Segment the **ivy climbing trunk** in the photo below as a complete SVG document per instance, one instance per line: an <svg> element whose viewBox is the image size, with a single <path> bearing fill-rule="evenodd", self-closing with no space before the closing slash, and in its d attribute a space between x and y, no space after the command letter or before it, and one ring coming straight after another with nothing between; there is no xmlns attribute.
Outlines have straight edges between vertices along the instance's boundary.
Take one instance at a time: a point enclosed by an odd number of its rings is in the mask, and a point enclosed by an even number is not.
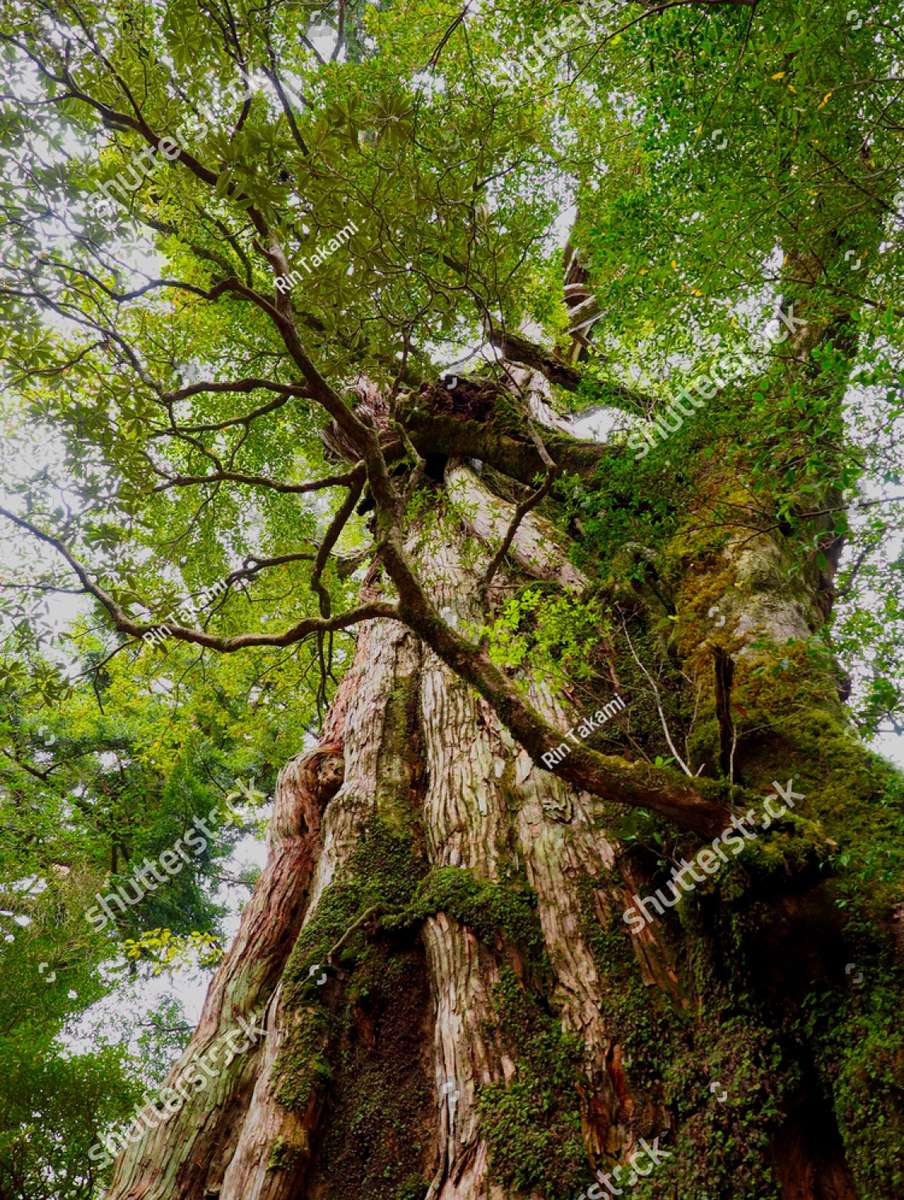
<svg viewBox="0 0 904 1200"><path fill-rule="evenodd" d="M626 588L588 560L579 570L568 558L566 523L555 503L523 514L502 566L484 578L525 486L459 457L442 461L405 547L447 623L472 636L515 590L534 581L568 596L606 595L619 619L601 630L583 692L510 668L536 710L562 733L620 694L627 710L587 737L629 760L664 750L663 734L691 773L730 777L748 799L790 779L801 797L793 815L753 840L740 858L637 930L622 915L700 849L700 837L568 785L517 745L494 708L400 621L374 619L359 628L356 654L327 713L317 749L290 762L278 778L266 869L210 989L199 1029L171 1077L172 1082L240 1020L264 1012L266 1035L121 1156L109 1200L347 1200L565 1200L627 1188L639 1200L681 1196L833 1200L893 1196L898 1183L858 1111L894 1123L897 1059L883 1050L888 1010L867 1011L848 966L894 970L893 912L844 925L831 857L843 821L882 822L885 802L899 786L896 774L860 747L844 723L834 667L812 649L830 585L829 574L804 567L777 530L723 537L702 516L737 499L737 478L715 466L700 468L693 507L645 576ZM388 585L375 567L364 584L364 599L380 599ZM645 1145L653 1148L631 1176L627 1162Z"/></svg>

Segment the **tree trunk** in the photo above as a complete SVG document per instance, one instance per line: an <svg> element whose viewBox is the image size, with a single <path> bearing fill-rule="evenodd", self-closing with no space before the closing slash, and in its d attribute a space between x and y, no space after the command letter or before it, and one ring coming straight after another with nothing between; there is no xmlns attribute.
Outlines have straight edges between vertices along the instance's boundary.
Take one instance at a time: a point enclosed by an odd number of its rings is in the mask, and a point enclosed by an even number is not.
<svg viewBox="0 0 904 1200"><path fill-rule="evenodd" d="M780 531L738 533L717 546L701 518L738 486L714 467L666 563L618 598L623 627L601 637L611 690L594 675L595 702L568 708L548 685L520 677L532 705L563 732L618 691L628 709L608 730L624 747L660 745L662 717L691 771L727 775L761 796L788 779L802 795L792 817L753 841L743 857L636 933L622 917L635 900L661 887L670 862L695 855L700 839L569 786L515 743L493 708L401 623L380 619L360 627L355 658L327 713L318 750L289 762L278 778L267 865L173 1080L241 1018L266 1010L266 1036L119 1159L109 1200L346 1200L577 1199L599 1173L634 1198L833 1200L901 1194L877 1128L899 1133L893 1100L903 1058L899 1040L883 1047L888 1010L857 990L857 975L892 971L891 913L846 928L832 877L831 851L846 822L884 820L883 802L898 787L896 774L860 747L846 727L832 664L811 654L831 583L828 574L795 568ZM407 547L438 609L454 629L477 628L487 617L479 583L511 520L514 506L460 459L450 463ZM566 536L533 512L524 517L486 598L492 610L511 585L536 577L573 593L588 584L562 551ZM611 1170L656 1137L665 1154L646 1178L615 1182ZM364 587L371 598L382 586L374 573Z"/></svg>

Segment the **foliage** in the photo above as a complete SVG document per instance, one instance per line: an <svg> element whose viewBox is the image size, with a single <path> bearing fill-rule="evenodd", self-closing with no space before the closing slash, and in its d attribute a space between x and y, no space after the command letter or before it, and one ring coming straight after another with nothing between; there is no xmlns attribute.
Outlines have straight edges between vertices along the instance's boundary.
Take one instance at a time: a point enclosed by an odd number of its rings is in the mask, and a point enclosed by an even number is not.
<svg viewBox="0 0 904 1200"><path fill-rule="evenodd" d="M140 959L153 962L153 974L159 974L181 961L196 961L203 967L214 967L223 959L224 949L216 937L195 931L183 937L174 936L170 929L153 929L145 932L140 939L126 939L122 945L127 959Z"/></svg>
<svg viewBox="0 0 904 1200"><path fill-rule="evenodd" d="M131 1111L143 1091L133 1079L119 1047L103 1046L91 1053L69 1056L39 1042L4 1041L0 1054L3 1083L3 1127L0 1131L0 1186L4 1195L19 1200L55 1200L62 1196L76 1200L88 1200L96 1195L97 1171L88 1158L88 1150L111 1123Z"/></svg>
<svg viewBox="0 0 904 1200"><path fill-rule="evenodd" d="M599 602L593 599L586 601L535 584L522 587L505 600L493 622L477 630L479 639L485 640L493 661L510 668L522 667L529 662L531 670L541 677L585 679L591 673L590 651L606 633L607 623Z"/></svg>

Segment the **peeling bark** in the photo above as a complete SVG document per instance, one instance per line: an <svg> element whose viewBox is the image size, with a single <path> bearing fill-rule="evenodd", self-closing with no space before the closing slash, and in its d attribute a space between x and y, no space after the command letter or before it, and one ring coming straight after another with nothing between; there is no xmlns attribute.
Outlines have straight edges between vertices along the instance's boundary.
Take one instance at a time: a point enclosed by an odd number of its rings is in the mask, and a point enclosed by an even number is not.
<svg viewBox="0 0 904 1200"><path fill-rule="evenodd" d="M240 1018L249 1019L268 1007L301 924L311 882L321 851L321 818L341 779L341 748L328 724L327 737L314 752L291 761L278 776L268 840L268 858L226 958L211 983L197 1030L167 1079L167 1087L187 1073L216 1040L237 1029ZM195 1195L201 1187L216 1187L229 1161L228 1147L233 1144L248 1105L261 1051L259 1043L217 1076L214 1086L193 1092L189 1103L128 1149L120 1159L108 1196L149 1200ZM342 706L341 695L334 709Z"/></svg>

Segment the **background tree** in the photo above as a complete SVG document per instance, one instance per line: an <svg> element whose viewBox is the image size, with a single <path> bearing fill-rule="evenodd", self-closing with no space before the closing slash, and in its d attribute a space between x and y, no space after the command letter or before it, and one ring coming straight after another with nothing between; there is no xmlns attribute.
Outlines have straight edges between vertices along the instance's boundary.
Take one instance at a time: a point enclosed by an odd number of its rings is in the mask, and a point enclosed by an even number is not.
<svg viewBox="0 0 904 1200"><path fill-rule="evenodd" d="M192 787L236 754L243 697L261 764L292 756L277 781L267 863L174 1078L241 1020L265 1009L267 1036L118 1161L110 1197L558 1197L575 1194L658 1135L670 1156L630 1188L636 1197L892 1197L901 1191L899 951L901 776L863 744L881 721L898 722L899 600L874 594L901 573L885 527L895 505L900 228L897 6L626 3L563 26L569 8L532 2L472 12L449 5L134 4L113 14L66 1L22 12L1 4L7 72L4 335L11 456L39 429L47 454L0 513L47 552L48 569L7 601L26 639L24 604L36 588L77 587L118 665L110 702L123 723L145 697L120 797L146 773L160 787L180 755ZM792 812L654 924L632 934L621 914L778 781L804 795ZM617 692L628 707L547 770L541 756ZM566 413L594 407L607 419L602 441L575 439ZM703 411L675 410L680 385L702 378ZM170 616L220 581L228 586L194 616ZM845 540L842 622L829 627ZM869 660L850 690L838 661ZM34 758L11 751L13 790ZM504 68L526 56L531 70L510 87ZM302 732L318 715L319 743L302 754ZM577 212L564 265L556 236ZM138 640L164 623L170 634L158 649ZM160 735L170 753L142 761Z"/></svg>

